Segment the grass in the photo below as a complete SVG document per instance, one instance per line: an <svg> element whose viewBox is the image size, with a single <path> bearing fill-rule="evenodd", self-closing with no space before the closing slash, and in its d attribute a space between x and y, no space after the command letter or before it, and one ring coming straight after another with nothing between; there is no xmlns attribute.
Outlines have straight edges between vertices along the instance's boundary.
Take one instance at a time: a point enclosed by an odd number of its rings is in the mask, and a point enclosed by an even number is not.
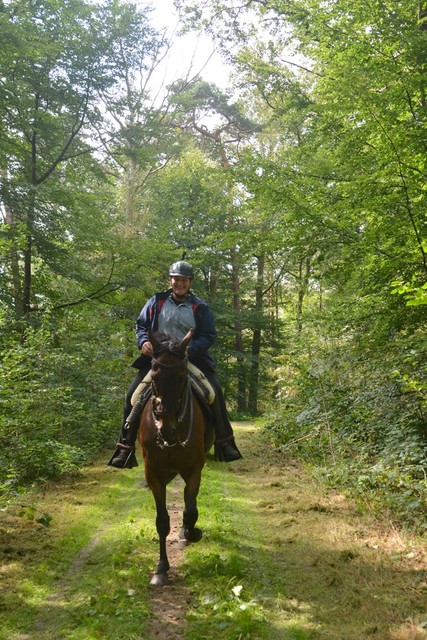
<svg viewBox="0 0 427 640"><path fill-rule="evenodd" d="M138 638L149 615L146 575L151 568L150 559L146 553L147 545L155 554L156 544L152 501L148 491L136 488L137 477L129 474L116 474L102 462L82 472L81 477L49 487L44 495L34 495L30 498L52 516L49 528L19 516L19 509L11 510L4 516L1 528L2 576L3 586L1 600L3 619L0 629L0 640L22 640L35 637L39 640L71 640L114 639L121 637L124 624L127 631L127 639ZM141 536L141 513L145 513L144 531Z"/></svg>
<svg viewBox="0 0 427 640"><path fill-rule="evenodd" d="M202 544L190 548L186 554L185 567L193 597L188 616L186 636L189 640L224 638L228 640L258 639L279 640L346 640L427 638L424 625L427 617L426 545L422 538L401 533L365 514L340 494L325 490L292 461L274 453L258 438L253 428L243 425L235 428L246 459L223 468L218 463L210 463L206 471L201 493L200 519L206 532Z"/></svg>
<svg viewBox="0 0 427 640"><path fill-rule="evenodd" d="M142 468L121 473L105 466L106 455L72 479L44 487L43 492L29 492L24 510L19 504L2 514L0 541L2 591L0 595L0 640L177 640L215 640L339 640L425 640L427 636L426 540L395 529L363 512L341 494L324 488L291 460L273 452L258 436L254 425L240 424L235 429L245 459L228 465L209 460L205 467L199 501L199 522L204 534L201 542L186 548L172 587L152 591L148 580L157 560L158 548L152 495L141 487ZM181 506L181 488L172 483L170 491ZM153 629L153 615L163 617L163 626ZM170 623L167 617L177 603L177 618Z"/></svg>

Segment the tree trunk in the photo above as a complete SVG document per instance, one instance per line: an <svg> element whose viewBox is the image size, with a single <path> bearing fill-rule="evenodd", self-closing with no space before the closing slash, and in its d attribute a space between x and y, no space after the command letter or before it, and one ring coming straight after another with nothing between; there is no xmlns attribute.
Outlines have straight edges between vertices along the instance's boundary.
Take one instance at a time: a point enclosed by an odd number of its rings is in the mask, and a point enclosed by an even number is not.
<svg viewBox="0 0 427 640"><path fill-rule="evenodd" d="M211 270L209 276L208 287L209 285L209 301L211 304L215 303L217 295L218 287L218 275L217 271L213 270Z"/></svg>
<svg viewBox="0 0 427 640"><path fill-rule="evenodd" d="M239 275L238 252L234 245L230 252L232 271L233 308L235 316L234 324L235 338L235 348L237 363L237 410L240 412L246 412L246 380L244 362L244 356L242 330L241 316L240 282Z"/></svg>
<svg viewBox="0 0 427 640"><path fill-rule="evenodd" d="M17 227L12 210L7 202L3 201L3 205L5 222L9 229L10 244L10 248L8 252L10 273L10 277L12 292L13 308L15 319L19 318L23 315L22 300L22 290L19 263L20 259L18 247ZM6 182L8 178L7 166L2 169L3 182Z"/></svg>
<svg viewBox="0 0 427 640"><path fill-rule="evenodd" d="M31 310L32 284L32 265L33 239L32 235L35 216L35 206L36 200L35 191L37 183L37 134L36 129L37 123L35 120L31 141L31 149L30 192L26 220L26 230L27 236L24 251L24 268L23 295L22 304L24 316L26 316ZM39 96L35 95L35 114L37 114L39 105Z"/></svg>
<svg viewBox="0 0 427 640"><path fill-rule="evenodd" d="M420 27L420 29L426 31L427 29L427 3L423 0L419 0L418 5L418 19Z"/></svg>
<svg viewBox="0 0 427 640"><path fill-rule="evenodd" d="M249 378L248 401L248 410L251 415L256 415L258 411L258 397L259 375L259 361L261 346L261 322L263 306L264 273L265 263L265 255L263 254L257 256L257 279L255 291L255 310L256 316L255 327L253 331L251 354L251 365Z"/></svg>
<svg viewBox="0 0 427 640"><path fill-rule="evenodd" d="M124 235L126 237L130 237L134 234L135 212L135 179L138 169L134 160L131 160L128 168L125 173L125 212Z"/></svg>
<svg viewBox="0 0 427 640"><path fill-rule="evenodd" d="M297 337L300 338L302 332L303 324L302 318L303 316L303 307L304 299L306 295L308 288L310 273L311 266L311 262L310 257L305 257L300 260L299 267L298 287L297 308Z"/></svg>
<svg viewBox="0 0 427 640"><path fill-rule="evenodd" d="M26 245L24 251L24 275L23 292L22 307L24 315L26 315L30 312L31 304L32 269L31 265L32 259L32 237L30 232L29 232L26 239Z"/></svg>

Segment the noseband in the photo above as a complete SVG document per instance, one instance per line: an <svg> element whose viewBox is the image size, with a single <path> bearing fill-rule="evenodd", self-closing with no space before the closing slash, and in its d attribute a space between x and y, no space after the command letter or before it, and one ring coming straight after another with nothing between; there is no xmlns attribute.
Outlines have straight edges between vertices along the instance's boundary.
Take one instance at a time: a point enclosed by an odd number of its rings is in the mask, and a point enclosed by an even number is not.
<svg viewBox="0 0 427 640"><path fill-rule="evenodd" d="M161 418L165 416L167 412L156 409L156 404L161 400L157 395L155 388L155 382L153 379L151 384L152 390L152 411L157 429L158 430L156 443L162 449L179 445L184 448L188 445L193 429L193 406L191 400L191 386L189 380L189 376L187 371L186 382L186 387L184 392L185 398L179 398L181 410L177 417L178 427L176 441L170 444L163 436L161 432L162 428ZM180 353L163 349L154 353L152 360L160 369L172 370L181 367L187 363L188 359L187 357L182 358ZM180 439L179 426L183 423L189 404L190 406L189 424L187 436L184 441ZM157 357L163 353L169 353L181 359L173 364L168 364L160 362Z"/></svg>

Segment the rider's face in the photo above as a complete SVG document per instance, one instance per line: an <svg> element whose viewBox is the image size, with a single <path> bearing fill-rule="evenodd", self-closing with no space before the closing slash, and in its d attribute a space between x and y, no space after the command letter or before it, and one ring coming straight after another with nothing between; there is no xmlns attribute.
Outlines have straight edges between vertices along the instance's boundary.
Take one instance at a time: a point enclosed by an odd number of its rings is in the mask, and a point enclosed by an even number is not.
<svg viewBox="0 0 427 640"><path fill-rule="evenodd" d="M172 289L174 296L179 298L184 297L187 293L191 285L191 279L186 277L178 276L170 276L170 285Z"/></svg>

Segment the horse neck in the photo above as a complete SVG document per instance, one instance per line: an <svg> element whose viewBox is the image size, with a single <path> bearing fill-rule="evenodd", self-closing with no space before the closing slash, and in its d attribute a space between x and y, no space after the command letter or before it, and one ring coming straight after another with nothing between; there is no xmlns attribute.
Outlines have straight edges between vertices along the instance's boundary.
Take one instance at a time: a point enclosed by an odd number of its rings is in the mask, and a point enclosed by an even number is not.
<svg viewBox="0 0 427 640"><path fill-rule="evenodd" d="M175 415L178 409L179 404L186 389L185 384L186 378L179 374L186 365L177 364L175 357L166 357L158 361L160 368L155 377L157 378L156 387L161 387L161 393L158 388L164 410L169 414Z"/></svg>
<svg viewBox="0 0 427 640"><path fill-rule="evenodd" d="M168 371L164 370L164 380L162 385L163 391L162 403L163 403L165 409L169 413L174 415L177 411L180 398L180 390L179 379L177 375L177 371L171 370Z"/></svg>

